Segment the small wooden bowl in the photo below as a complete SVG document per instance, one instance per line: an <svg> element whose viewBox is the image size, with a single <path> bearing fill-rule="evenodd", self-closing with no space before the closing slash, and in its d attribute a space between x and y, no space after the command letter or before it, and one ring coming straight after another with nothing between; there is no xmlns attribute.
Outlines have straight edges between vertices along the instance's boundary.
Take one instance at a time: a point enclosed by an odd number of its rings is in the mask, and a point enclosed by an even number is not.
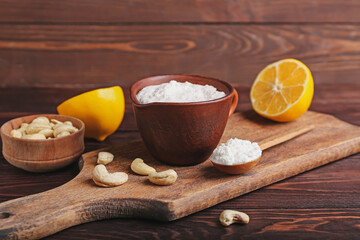
<svg viewBox="0 0 360 240"><path fill-rule="evenodd" d="M256 165L259 161L261 157L260 155L260 157L252 161L245 163L241 164L225 165L215 163L211 161L214 166L220 171L229 174L240 174L244 173L248 171Z"/></svg>
<svg viewBox="0 0 360 240"><path fill-rule="evenodd" d="M2 149L2 154L7 161L14 166L30 172L47 172L56 170L68 165L78 159L78 158L84 150L84 138L85 126L83 122L77 118L53 114L41 114L37 115L25 116L11 120L2 125L1 129ZM33 140L16 138L11 136L10 135L11 130L19 128L22 123L29 123L39 116L43 116L51 119L55 119L63 122L66 121L71 121L75 127L77 127L79 131L64 137L42 140Z"/></svg>

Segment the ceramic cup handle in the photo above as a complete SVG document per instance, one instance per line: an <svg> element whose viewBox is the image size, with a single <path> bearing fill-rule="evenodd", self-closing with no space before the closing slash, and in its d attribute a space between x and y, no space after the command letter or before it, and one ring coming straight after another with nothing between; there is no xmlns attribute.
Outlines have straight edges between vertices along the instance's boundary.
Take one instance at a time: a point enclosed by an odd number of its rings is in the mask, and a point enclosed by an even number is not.
<svg viewBox="0 0 360 240"><path fill-rule="evenodd" d="M236 109L238 102L238 94L235 88L234 91L234 96L232 102L232 104L230 110L229 115L228 117L230 118L232 114L233 114Z"/></svg>

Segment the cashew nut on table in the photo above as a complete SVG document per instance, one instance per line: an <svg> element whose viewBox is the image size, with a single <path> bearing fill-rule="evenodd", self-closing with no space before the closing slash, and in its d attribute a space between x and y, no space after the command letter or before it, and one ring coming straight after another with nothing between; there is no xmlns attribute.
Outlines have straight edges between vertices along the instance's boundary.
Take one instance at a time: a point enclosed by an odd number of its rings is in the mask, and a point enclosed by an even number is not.
<svg viewBox="0 0 360 240"><path fill-rule="evenodd" d="M249 223L250 218L249 217L248 215L242 212L237 211L233 210L224 210L221 214L219 218L219 220L223 226L229 226L234 223L246 224Z"/></svg>

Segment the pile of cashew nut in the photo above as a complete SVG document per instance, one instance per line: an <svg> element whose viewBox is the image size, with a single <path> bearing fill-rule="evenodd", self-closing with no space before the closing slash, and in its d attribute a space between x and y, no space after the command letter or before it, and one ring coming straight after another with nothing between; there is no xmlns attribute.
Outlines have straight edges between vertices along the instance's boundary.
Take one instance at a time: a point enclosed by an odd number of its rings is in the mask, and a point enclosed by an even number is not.
<svg viewBox="0 0 360 240"><path fill-rule="evenodd" d="M92 177L95 184L99 186L106 187L111 187L118 186L124 183L128 180L128 174L121 172L109 173L105 166L114 160L114 155L108 152L99 152L97 162L98 165L94 168ZM177 179L177 173L173 169L165 170L167 171L158 172L152 167L148 165L140 158L136 158L131 164L132 171L140 175L148 176L149 181L157 185L170 185L174 183Z"/></svg>
<svg viewBox="0 0 360 240"><path fill-rule="evenodd" d="M68 121L62 122L55 119L50 120L46 117L41 116L36 118L30 123L22 123L19 129L13 129L10 133L10 135L17 138L28 139L35 139L40 140L53 138L57 138L69 135L72 133L76 132L79 130L73 126L72 122Z"/></svg>

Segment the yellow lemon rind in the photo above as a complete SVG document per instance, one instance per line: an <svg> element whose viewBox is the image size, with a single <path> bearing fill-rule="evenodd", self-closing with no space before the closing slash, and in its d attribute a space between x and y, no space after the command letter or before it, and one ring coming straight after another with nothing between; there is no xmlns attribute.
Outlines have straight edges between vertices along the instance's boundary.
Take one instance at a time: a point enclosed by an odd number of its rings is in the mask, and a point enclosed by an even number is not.
<svg viewBox="0 0 360 240"><path fill-rule="evenodd" d="M261 71L258 74L255 81L252 86L250 93L250 97L253 108L255 112L264 117L275 121L282 122L287 122L295 120L306 112L310 106L312 101L314 90L314 84L311 72L307 66L298 60L290 58L289 59L285 59L272 63L268 65ZM307 76L304 85L305 86L302 93L298 99L298 100L293 103L288 105L287 108L280 112L275 114L270 114L259 110L254 106L253 97L253 90L256 82L262 80L259 80L263 73L268 69L275 66L280 64L284 62L294 62L298 65L305 69L305 72Z"/></svg>
<svg viewBox="0 0 360 240"><path fill-rule="evenodd" d="M107 137L115 132L118 128L123 120L125 108L125 101L123 91L120 86L112 86L114 87L96 89L80 94L69 99L57 106L58 113L62 115L66 115L76 117L84 121L85 125L85 137L97 139L99 141L104 141ZM102 114L101 118L104 119L104 123L98 120L96 115L101 115L96 113L93 117L92 115L94 108L91 104L92 98L101 100L96 102L95 105L102 101L107 105L107 103L113 101L102 97L102 95L108 91L114 95L117 100L118 97L121 101L118 102L118 106L112 106L111 109L115 108L117 111L108 111L101 113L101 109L99 109L100 113ZM83 111L79 111L78 108L82 108Z"/></svg>

